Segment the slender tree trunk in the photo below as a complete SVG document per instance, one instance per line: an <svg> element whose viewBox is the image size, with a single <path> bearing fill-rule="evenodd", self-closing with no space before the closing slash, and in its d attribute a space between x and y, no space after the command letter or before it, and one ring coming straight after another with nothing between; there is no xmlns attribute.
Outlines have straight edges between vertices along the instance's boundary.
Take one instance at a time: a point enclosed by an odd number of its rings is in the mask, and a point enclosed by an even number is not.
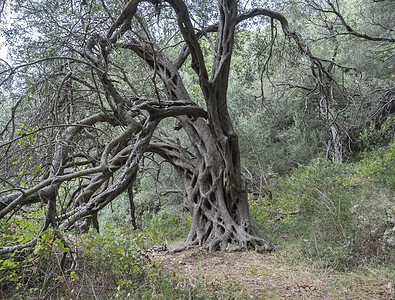
<svg viewBox="0 0 395 300"><path fill-rule="evenodd" d="M330 128L328 128L328 133L331 135L328 141L327 152L327 158L333 157L333 159L339 162L343 162L343 146L341 138L336 122L326 125ZM327 94L322 96L319 106L320 111L320 115L328 124L333 117L333 113L331 110L330 104L327 99L328 95L332 95L331 89L330 91L329 88Z"/></svg>
<svg viewBox="0 0 395 300"><path fill-rule="evenodd" d="M138 228L137 223L136 225L135 208L133 193L133 185L130 185L128 188L128 195L129 205L130 221L132 224L134 230L137 230Z"/></svg>

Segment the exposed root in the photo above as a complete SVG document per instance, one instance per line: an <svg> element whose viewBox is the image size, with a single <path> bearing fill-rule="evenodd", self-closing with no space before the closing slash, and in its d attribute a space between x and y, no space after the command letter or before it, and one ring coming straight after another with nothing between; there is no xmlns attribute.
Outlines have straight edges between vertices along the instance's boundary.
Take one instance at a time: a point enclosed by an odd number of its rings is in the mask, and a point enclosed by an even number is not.
<svg viewBox="0 0 395 300"><path fill-rule="evenodd" d="M192 248L198 247L209 252L222 251L232 252L245 251L253 250L259 253L265 253L275 251L276 249L274 245L268 241L258 237L248 234L245 235L247 236L243 236L238 239L236 238L230 240L223 236L211 240L198 243L196 240L192 243L188 243L182 247L170 250L168 254L172 254L188 250Z"/></svg>
<svg viewBox="0 0 395 300"><path fill-rule="evenodd" d="M270 242L260 238L255 238L250 240L250 242L255 249L256 252L260 253L271 252L276 250L275 246L271 243Z"/></svg>
<svg viewBox="0 0 395 300"><path fill-rule="evenodd" d="M184 246L172 249L171 248L168 252L168 254L173 254L181 252L186 251L194 247L195 246L188 245L184 245Z"/></svg>

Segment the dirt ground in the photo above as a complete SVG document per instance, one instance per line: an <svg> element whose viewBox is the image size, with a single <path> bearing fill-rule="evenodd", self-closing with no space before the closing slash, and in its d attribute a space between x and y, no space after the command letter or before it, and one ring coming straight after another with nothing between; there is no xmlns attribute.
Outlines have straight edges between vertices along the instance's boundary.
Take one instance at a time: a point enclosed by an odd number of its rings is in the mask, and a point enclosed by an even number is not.
<svg viewBox="0 0 395 300"><path fill-rule="evenodd" d="M340 273L312 267L312 264L301 265L284 260L284 256L278 253L270 254L260 254L252 251L244 252L221 252L209 253L196 249L185 251L173 254L155 254L155 260L160 262L164 268L190 281L191 283L199 281L206 288L215 291L223 291L219 299L329 299L394 299L394 284L377 271L368 269L352 273ZM227 297L226 291L233 291L233 297Z"/></svg>

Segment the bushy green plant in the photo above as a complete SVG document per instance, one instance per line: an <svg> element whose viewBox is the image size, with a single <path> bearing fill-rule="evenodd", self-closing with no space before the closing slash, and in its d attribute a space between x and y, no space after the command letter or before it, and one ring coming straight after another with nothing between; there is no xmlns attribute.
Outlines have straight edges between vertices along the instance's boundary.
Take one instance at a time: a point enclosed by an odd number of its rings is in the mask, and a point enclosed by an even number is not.
<svg viewBox="0 0 395 300"><path fill-rule="evenodd" d="M125 228L128 228L130 224L130 211L128 197L127 193L124 193L119 196L100 212L98 218L100 226L110 226L113 224L117 224L117 226L121 226Z"/></svg>
<svg viewBox="0 0 395 300"><path fill-rule="evenodd" d="M132 274L136 277L140 277L141 263L140 250L138 244L138 237L131 232L112 226L107 225L99 234L93 230L92 232L79 238L79 245L84 254L84 258L93 261L97 267L112 273L111 274L111 279L118 280L125 276L127 277Z"/></svg>
<svg viewBox="0 0 395 300"><path fill-rule="evenodd" d="M347 165L329 162L323 158L319 158L312 161L309 165L300 167L294 170L291 175L283 178L277 184L278 189L275 193L275 197L277 204L289 210L296 210L300 211L299 218L309 222L311 230L320 235L324 239L335 237L344 237L348 234L344 224L350 223L350 215L349 211L352 205L353 197L353 193L344 185L348 176L348 170ZM319 227L320 231L315 230L315 227Z"/></svg>
<svg viewBox="0 0 395 300"><path fill-rule="evenodd" d="M395 116L389 116L383 124L378 129L373 125L366 129L361 133L360 138L364 146L365 150L369 151L388 145L394 139L395 133Z"/></svg>
<svg viewBox="0 0 395 300"><path fill-rule="evenodd" d="M36 236L39 230L39 222L36 221L45 217L44 209L32 209L29 213L21 214L17 213L9 218L4 218L0 219L0 247L7 247L28 242ZM18 290L20 288L23 272L31 272L24 267L33 260L30 251L21 250L17 250L7 255L2 255L0 258L0 291L6 291L12 289ZM44 242L45 236L40 239L41 246Z"/></svg>
<svg viewBox="0 0 395 300"><path fill-rule="evenodd" d="M139 245L145 245L147 239L141 231L133 231L128 228L107 225L103 227L100 233L93 231L87 234L78 236L66 235L71 248L65 247L53 230L47 230L42 233L36 246L24 251L16 251L0 259L0 299L42 299L46 298L63 299L73 299L77 297L77 293L82 299L89 298L96 298L100 293L100 297L111 299L205 299L210 298L205 291L201 291L198 283L192 285L184 279L173 273L169 273L162 270L160 264L153 259L143 256ZM4 244L11 244L11 235L7 236L5 220L1 224L2 235ZM63 269L63 252L77 254L72 262L69 255ZM29 226L26 226L28 232Z"/></svg>
<svg viewBox="0 0 395 300"><path fill-rule="evenodd" d="M40 298L43 293L53 288L53 284L58 276L62 275L65 279L62 256L71 250L65 246L59 233L51 228L41 232L39 220L45 219L45 211L42 207L22 213L18 213L7 219L4 218L0 220L1 247L27 243L38 237L37 242L31 246L5 254L0 257L0 296L4 298L21 299L25 299L27 295ZM70 279L75 280L79 276L74 272L66 274Z"/></svg>
<svg viewBox="0 0 395 300"><path fill-rule="evenodd" d="M372 183L379 184L381 187L388 188L393 191L395 190L395 136L392 141L387 147L380 148L375 151L365 153L364 159L359 162L356 174L354 176L356 181L372 181Z"/></svg>
<svg viewBox="0 0 395 300"><path fill-rule="evenodd" d="M304 256L320 261L323 265L338 269L343 269L357 265L360 261L373 260L387 261L394 260L392 240L390 236L395 225L395 217L393 192L394 164L394 144L386 148L380 149L366 155L365 159L359 163L347 164L333 163L322 158L315 159L309 165L297 167L289 176L281 177L273 188L273 200L266 198L250 201L250 207L252 219L259 232L284 245L297 244Z"/></svg>
<svg viewBox="0 0 395 300"><path fill-rule="evenodd" d="M163 270L158 262L151 258L147 258L141 254L140 249L138 245L145 243L146 237L142 232L129 230L123 227L107 226L101 233L93 232L78 238L79 251L84 255L80 258L90 262L91 267L94 266L94 271L100 278L106 278L108 286L113 287L111 298L117 299L216 299L217 292L206 291L200 282L192 282L185 278L179 276L174 272L168 272ZM159 224L164 224L161 220Z"/></svg>
<svg viewBox="0 0 395 300"><path fill-rule="evenodd" d="M147 212L143 214L142 230L146 236L150 239L151 243L156 244L162 244L166 241L174 241L182 238L186 238L190 228L192 220L190 213L182 213L182 207L170 206L162 210L157 213Z"/></svg>

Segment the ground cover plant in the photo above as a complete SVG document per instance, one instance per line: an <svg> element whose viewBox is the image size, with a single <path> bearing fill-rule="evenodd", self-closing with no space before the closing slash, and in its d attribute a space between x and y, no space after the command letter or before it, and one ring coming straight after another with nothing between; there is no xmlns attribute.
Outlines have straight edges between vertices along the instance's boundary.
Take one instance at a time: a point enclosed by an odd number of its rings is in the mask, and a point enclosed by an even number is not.
<svg viewBox="0 0 395 300"><path fill-rule="evenodd" d="M211 255L196 248L183 254L151 256L145 251L155 246L176 247L188 233L190 217L181 217L178 209L169 209L145 216L138 230L134 230L128 220L113 222L109 219L100 234L93 230L83 235L69 235L67 246L51 232L44 232L36 246L28 251L16 251L1 261L1 285L2 297L15 299L62 298L83 299L87 297L130 299L140 298L145 299L229 299L245 299L264 296L274 298L289 294L296 297L324 295L328 297L335 296L339 288L345 288L342 296L346 298L359 297L367 299L374 293L381 293L384 298L393 296L393 287L395 263L395 246L393 242L395 221L393 187L387 179L391 178L395 169L387 167L394 164L395 143L367 154L360 162L347 164L331 163L323 159L314 160L308 165L302 166L289 175L279 178L273 187L277 191L270 197L250 198L251 215L256 233L271 237L277 248L274 254L259 255L243 253L225 259L229 254ZM39 208L30 212L25 219L2 221L2 242L9 245L31 237L37 229L36 218L43 218L44 210ZM272 277L273 273L278 275L274 285L268 285L267 276ZM358 289L358 281L364 282L365 289ZM315 274L320 274L321 281L317 281ZM260 281L261 287L250 283ZM65 253L76 254L65 258ZM209 269L213 265L219 269Z"/></svg>

